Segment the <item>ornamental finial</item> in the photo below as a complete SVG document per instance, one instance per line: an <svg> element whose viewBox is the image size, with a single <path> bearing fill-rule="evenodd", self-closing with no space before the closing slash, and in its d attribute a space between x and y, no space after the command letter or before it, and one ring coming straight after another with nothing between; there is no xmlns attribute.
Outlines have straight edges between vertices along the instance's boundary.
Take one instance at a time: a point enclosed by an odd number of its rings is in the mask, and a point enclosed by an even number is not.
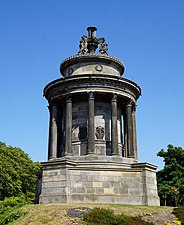
<svg viewBox="0 0 184 225"><path fill-rule="evenodd" d="M87 28L88 33L88 37L84 35L82 37L80 41L79 47L80 49L78 54L83 54L83 55L87 53L91 53L91 54L95 53L96 50L99 46L99 53L102 54L107 54L108 56L108 44L106 43L104 38L97 38L96 35L97 28L92 26Z"/></svg>

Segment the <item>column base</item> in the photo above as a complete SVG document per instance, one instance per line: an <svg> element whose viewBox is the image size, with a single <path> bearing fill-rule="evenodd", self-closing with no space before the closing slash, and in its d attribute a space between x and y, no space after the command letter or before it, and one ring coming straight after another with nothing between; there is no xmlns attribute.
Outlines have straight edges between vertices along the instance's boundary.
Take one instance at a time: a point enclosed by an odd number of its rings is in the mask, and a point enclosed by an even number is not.
<svg viewBox="0 0 184 225"><path fill-rule="evenodd" d="M117 153L112 153L112 156L119 156L119 154Z"/></svg>
<svg viewBox="0 0 184 225"><path fill-rule="evenodd" d="M72 153L66 153L65 156L72 156Z"/></svg>
<svg viewBox="0 0 184 225"><path fill-rule="evenodd" d="M135 158L135 156L128 156L128 158Z"/></svg>
<svg viewBox="0 0 184 225"><path fill-rule="evenodd" d="M96 155L96 153L94 152L88 152L87 155Z"/></svg>
<svg viewBox="0 0 184 225"><path fill-rule="evenodd" d="M50 157L48 161L52 161L56 159L56 157Z"/></svg>

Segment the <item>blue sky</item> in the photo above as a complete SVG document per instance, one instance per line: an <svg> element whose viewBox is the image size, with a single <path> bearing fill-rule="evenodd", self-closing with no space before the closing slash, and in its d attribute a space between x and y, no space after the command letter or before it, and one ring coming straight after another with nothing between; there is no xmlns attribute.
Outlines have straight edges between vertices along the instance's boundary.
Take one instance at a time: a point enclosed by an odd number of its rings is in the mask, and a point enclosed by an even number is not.
<svg viewBox="0 0 184 225"><path fill-rule="evenodd" d="M161 169L163 164L161 159L155 155L158 151L170 144L184 148L184 138L183 134L184 122L183 114L184 110L183 98L184 94L184 12L184 0L114 0L88 1L34 0L0 0L0 76L1 80L0 97L0 140L10 145L20 147L35 161L47 161L48 118L47 102L43 97L43 89L46 84L55 79L60 78L59 67L62 60L78 52L79 41L82 35L87 34L86 27L93 25L98 28L97 37L104 37L109 45L109 53L123 61L125 65L124 77L137 83L142 89L142 95L137 103L137 126L139 161L144 162L146 161L158 165Z"/></svg>

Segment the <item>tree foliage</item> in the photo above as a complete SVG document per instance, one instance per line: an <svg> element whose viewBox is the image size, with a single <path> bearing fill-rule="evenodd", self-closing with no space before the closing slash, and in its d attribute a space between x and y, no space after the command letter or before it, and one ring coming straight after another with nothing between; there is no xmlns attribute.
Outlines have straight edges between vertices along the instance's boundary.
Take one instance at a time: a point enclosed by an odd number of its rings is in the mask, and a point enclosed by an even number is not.
<svg viewBox="0 0 184 225"><path fill-rule="evenodd" d="M169 205L174 206L183 205L184 203L184 150L180 147L175 147L172 145L168 145L167 150L168 151L160 150L157 154L157 156L162 157L165 164L163 169L157 172L158 192L161 199L161 204L164 205Z"/></svg>
<svg viewBox="0 0 184 225"><path fill-rule="evenodd" d="M6 197L19 196L23 195L27 198L29 199L33 199L35 194L36 182L36 173L40 170L41 166L38 162L33 162L25 152L19 148L8 146L4 143L0 142L0 200L4 200Z"/></svg>

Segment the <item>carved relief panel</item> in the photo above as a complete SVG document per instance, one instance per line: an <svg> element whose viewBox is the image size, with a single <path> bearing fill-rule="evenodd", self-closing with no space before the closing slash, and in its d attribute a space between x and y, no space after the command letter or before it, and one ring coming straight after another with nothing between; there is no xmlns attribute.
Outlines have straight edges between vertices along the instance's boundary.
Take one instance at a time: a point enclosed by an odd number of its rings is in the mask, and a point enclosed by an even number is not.
<svg viewBox="0 0 184 225"><path fill-rule="evenodd" d="M97 139L103 139L104 137L105 132L104 127L98 126L97 128L96 126L96 130L95 134Z"/></svg>

